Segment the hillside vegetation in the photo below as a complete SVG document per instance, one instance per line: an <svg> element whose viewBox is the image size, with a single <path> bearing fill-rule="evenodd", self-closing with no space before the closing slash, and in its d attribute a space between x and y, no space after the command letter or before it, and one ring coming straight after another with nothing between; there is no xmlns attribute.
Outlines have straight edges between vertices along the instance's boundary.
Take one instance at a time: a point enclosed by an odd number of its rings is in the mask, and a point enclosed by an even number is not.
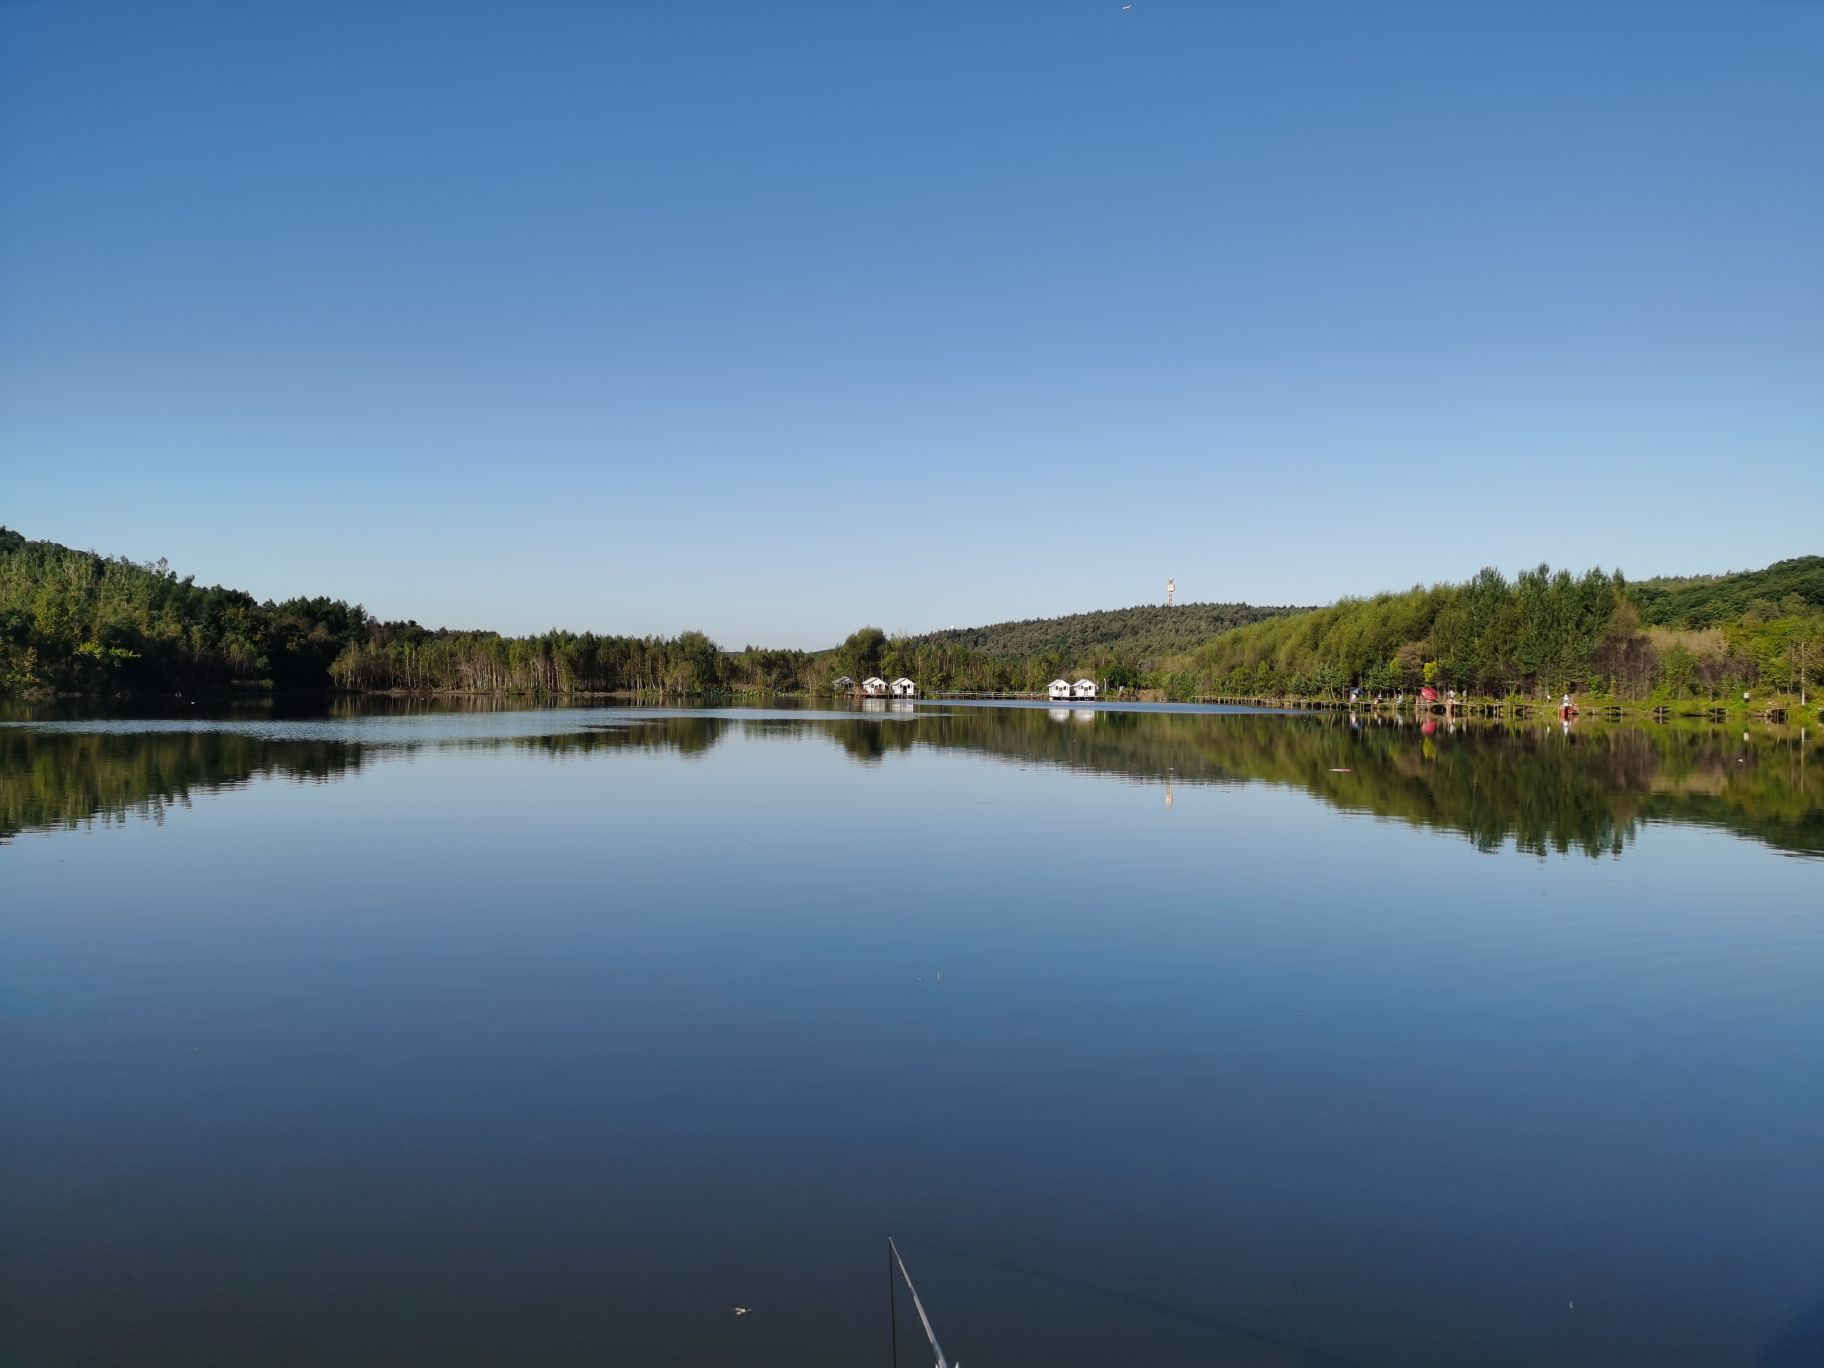
<svg viewBox="0 0 1824 1368"><path fill-rule="evenodd" d="M1645 624L1682 629L1704 629L1756 614L1764 617L1777 615L1795 604L1815 608L1824 605L1824 556L1806 556L1778 562L1762 570L1736 572L1724 575L1649 579L1633 583L1628 590Z"/></svg>
<svg viewBox="0 0 1824 1368"><path fill-rule="evenodd" d="M1721 698L1758 687L1803 693L1815 681L1824 651L1824 558L1808 557L1740 575L1630 586L1620 574L1592 570L1579 577L1542 565L1511 580L1488 568L1469 581L1355 600L1239 628L1164 666L1162 684L1172 691L1202 695L1335 696L1352 687L1390 693L1426 685L1491 696L1551 696L1566 691L1629 699Z"/></svg>
<svg viewBox="0 0 1824 1368"><path fill-rule="evenodd" d="M1224 631L1277 616L1308 610L1289 607L1259 607L1242 603L1189 603L1171 607L1155 604L993 624L986 626L926 633L909 639L918 645L955 646L996 659L1020 659L1049 655L1073 658L1096 652L1112 653L1137 666L1147 667L1168 656L1188 651Z"/></svg>
<svg viewBox="0 0 1824 1368"><path fill-rule="evenodd" d="M196 585L192 577L179 578L164 562L145 564L83 552L0 528L0 692L162 692L257 680L283 687L320 683L347 640L370 629L365 612L339 601L321 598L261 603L242 590Z"/></svg>
<svg viewBox="0 0 1824 1368"><path fill-rule="evenodd" d="M724 651L700 631L659 639L560 630L522 637L374 619L362 606L324 597L261 601L242 591L182 579L164 562L145 564L73 549L0 528L0 693L106 695L164 694L231 688L509 692L514 693L639 692L691 695L714 692L814 692L828 689L837 675L909 674L930 689L1040 691L1055 674L1090 675L1114 686L1140 685L1150 661L1170 650L1186 649L1227 627L1280 611L1232 604L1136 608L913 638L891 638L874 627L858 631L837 651L748 648Z"/></svg>
<svg viewBox="0 0 1824 1368"><path fill-rule="evenodd" d="M484 631L454 631L372 619L361 606L323 597L260 601L248 593L180 578L163 562L144 564L37 541L0 527L0 693L161 694L241 687L288 689L433 689L545 693L634 690L688 694L730 687L794 689L809 668L809 652L750 650L731 657L698 631L669 638L613 636L557 631L518 639Z"/></svg>
<svg viewBox="0 0 1824 1368"><path fill-rule="evenodd" d="M1754 689L1808 693L1824 661L1824 557L1807 557L1740 574L1628 584L1618 573L1575 576L1542 565L1509 580L1491 568L1468 580L1301 611L1228 604L1148 606L907 637L861 628L833 651L722 649L700 631L664 638L557 631L521 637L375 620L361 606L322 596L261 601L244 592L178 577L164 562L142 564L40 541L0 528L0 693L126 696L237 688L576 693L820 692L840 676L909 675L926 689L1040 693L1051 678L1089 676L1111 689L1144 689L1169 698L1339 697L1352 687L1392 693L1429 683L1473 694L1551 696L1567 691L1624 699L1720 699Z"/></svg>

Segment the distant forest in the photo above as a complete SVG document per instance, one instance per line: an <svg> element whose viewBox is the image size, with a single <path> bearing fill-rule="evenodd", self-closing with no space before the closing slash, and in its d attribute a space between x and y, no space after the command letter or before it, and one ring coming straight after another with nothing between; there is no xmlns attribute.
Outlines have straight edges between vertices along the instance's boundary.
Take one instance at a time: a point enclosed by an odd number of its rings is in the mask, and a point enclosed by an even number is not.
<svg viewBox="0 0 1824 1368"><path fill-rule="evenodd" d="M1088 676L1107 688L1172 699L1340 697L1352 688L1391 693L1429 683L1483 696L1554 696L1563 690L1622 699L1730 698L1746 688L1809 694L1824 658L1824 557L1804 557L1738 575L1626 582L1618 573L1529 570L1511 580L1490 569L1469 580L1304 610L1231 604L1148 606L907 637L863 627L833 650L723 649L699 631L661 638L555 631L521 638L374 619L360 606L322 597L269 601L179 576L164 563L142 564L35 540L0 527L0 694L134 696L231 689L696 695L828 692L838 676L910 675L926 690L1041 692L1051 678Z"/></svg>
<svg viewBox="0 0 1824 1368"><path fill-rule="evenodd" d="M1487 697L1556 695L1564 691L1628 700L1720 699L1761 688L1807 695L1824 660L1824 556L1782 561L1763 570L1699 579L1629 582L1594 569L1579 577L1541 565L1510 580L1488 568L1469 581L1356 600L1238 628L1161 667L1161 687L1200 695L1335 696L1351 688L1388 693L1430 685Z"/></svg>
<svg viewBox="0 0 1824 1368"><path fill-rule="evenodd" d="M1309 609L1289 607L1259 607L1242 603L1188 603L1171 607L1155 604L933 632L910 638L918 646L959 647L992 658L1017 660L1053 654L1072 659L1099 651L1111 652L1138 665L1149 666L1166 656L1189 651L1221 633L1248 624Z"/></svg>
<svg viewBox="0 0 1824 1368"><path fill-rule="evenodd" d="M320 596L261 602L245 592L182 579L164 562L143 564L37 541L0 527L0 693L111 695L190 693L224 688L414 690L538 693L636 691L685 695L728 689L797 690L812 673L807 652L752 650L726 654L699 631L666 638L559 632L515 639L491 632L425 628L413 621L379 621L359 606Z"/></svg>

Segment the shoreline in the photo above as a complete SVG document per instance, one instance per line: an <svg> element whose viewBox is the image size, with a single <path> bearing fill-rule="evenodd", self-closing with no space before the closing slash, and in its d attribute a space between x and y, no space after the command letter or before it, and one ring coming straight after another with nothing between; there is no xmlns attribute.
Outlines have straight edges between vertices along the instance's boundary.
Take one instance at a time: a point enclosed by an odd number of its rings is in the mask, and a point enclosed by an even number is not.
<svg viewBox="0 0 1824 1368"><path fill-rule="evenodd" d="M813 700L840 702L855 696L839 691L720 690L687 694L660 690L286 690L232 687L193 693L100 695L71 693L0 695L0 706L90 705L98 708L205 704L335 702L364 699L405 701L522 700L552 704L603 701L671 706L714 706L720 701ZM1174 697L1166 689L1144 688L1109 692L1094 700L1054 700L1042 691L932 690L913 700L927 703L1000 701L1085 706L1154 703L1237 706L1292 712L1338 712L1366 716L1456 720L1563 721L1556 702L1512 698L1468 697L1448 703L1408 699L1401 703L1286 695L1223 694ZM1810 698L1802 704L1796 698L1777 695L1751 701L1586 699L1575 704L1574 720L1596 721L1746 723L1807 726L1824 724L1824 699Z"/></svg>

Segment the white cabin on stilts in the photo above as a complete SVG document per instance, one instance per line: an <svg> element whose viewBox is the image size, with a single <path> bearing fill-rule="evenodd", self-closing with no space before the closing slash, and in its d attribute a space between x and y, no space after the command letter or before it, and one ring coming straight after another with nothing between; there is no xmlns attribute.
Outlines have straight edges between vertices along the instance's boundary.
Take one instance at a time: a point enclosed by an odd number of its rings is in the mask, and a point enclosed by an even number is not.
<svg viewBox="0 0 1824 1368"><path fill-rule="evenodd" d="M909 678L902 677L892 681L890 688L892 696L896 698L914 698L918 696L919 690L917 684Z"/></svg>
<svg viewBox="0 0 1824 1368"><path fill-rule="evenodd" d="M1098 688L1095 682L1088 679L1079 679L1071 688L1070 693L1071 697L1078 700L1095 700L1098 695Z"/></svg>
<svg viewBox="0 0 1824 1368"><path fill-rule="evenodd" d="M1053 700L1069 700L1072 696L1072 689L1070 683L1063 679L1056 679L1049 684L1049 698Z"/></svg>
<svg viewBox="0 0 1824 1368"><path fill-rule="evenodd" d="M861 685L861 692L866 696L885 696L889 690L889 686L885 680L876 676L864 680Z"/></svg>

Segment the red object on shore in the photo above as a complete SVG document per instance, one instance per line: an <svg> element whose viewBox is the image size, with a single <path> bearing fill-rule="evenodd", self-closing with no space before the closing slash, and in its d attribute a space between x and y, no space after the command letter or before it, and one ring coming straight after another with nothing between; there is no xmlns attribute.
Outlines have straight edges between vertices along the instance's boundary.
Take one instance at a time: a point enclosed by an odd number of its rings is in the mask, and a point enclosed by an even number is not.
<svg viewBox="0 0 1824 1368"><path fill-rule="evenodd" d="M1436 689L1430 686L1426 686L1421 689L1420 694L1421 698L1430 702L1435 702L1439 700L1439 695Z"/></svg>

